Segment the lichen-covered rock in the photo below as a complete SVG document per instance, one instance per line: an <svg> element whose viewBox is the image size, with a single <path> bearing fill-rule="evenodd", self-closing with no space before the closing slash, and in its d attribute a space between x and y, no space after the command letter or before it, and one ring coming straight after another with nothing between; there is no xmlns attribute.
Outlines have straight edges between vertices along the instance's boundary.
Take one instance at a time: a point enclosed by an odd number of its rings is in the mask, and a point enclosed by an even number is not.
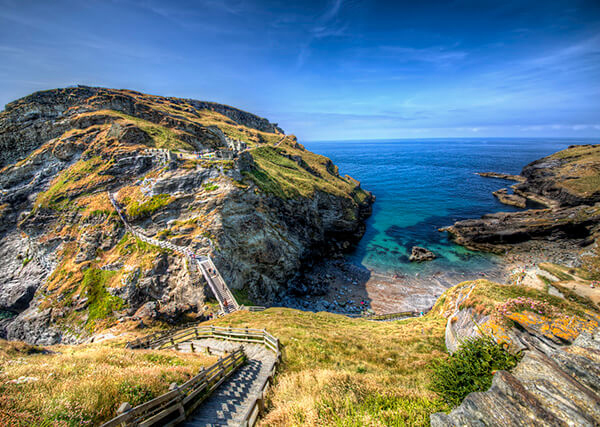
<svg viewBox="0 0 600 427"><path fill-rule="evenodd" d="M494 375L492 386L488 391L472 393L467 396L461 405L448 414L438 413L431 415L431 426L436 427L455 427L468 425L487 426L567 426L571 425L586 426L597 426L600 422L600 357L598 351L600 347L600 328L592 334L582 333L571 346L561 346L539 337L526 334L522 334L522 342L527 344L528 350L516 368L510 373L501 370Z"/></svg>

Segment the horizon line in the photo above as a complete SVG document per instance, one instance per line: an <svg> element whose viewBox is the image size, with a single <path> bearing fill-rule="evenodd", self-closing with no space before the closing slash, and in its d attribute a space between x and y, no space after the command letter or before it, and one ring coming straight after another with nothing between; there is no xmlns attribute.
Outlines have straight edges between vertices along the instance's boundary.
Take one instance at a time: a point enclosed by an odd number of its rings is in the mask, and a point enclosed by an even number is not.
<svg viewBox="0 0 600 427"><path fill-rule="evenodd" d="M316 139L306 140L298 138L299 143L307 142L305 143L324 142L387 142L402 141L425 140L446 140L469 139L494 139L498 140L517 139L552 140L597 140L600 145L600 136L594 137L560 137L552 136L554 137L536 136L529 137L519 136L509 136L505 137L491 136L476 136L471 137L467 136L461 136L459 137L412 137L390 138L375 138L353 139Z"/></svg>

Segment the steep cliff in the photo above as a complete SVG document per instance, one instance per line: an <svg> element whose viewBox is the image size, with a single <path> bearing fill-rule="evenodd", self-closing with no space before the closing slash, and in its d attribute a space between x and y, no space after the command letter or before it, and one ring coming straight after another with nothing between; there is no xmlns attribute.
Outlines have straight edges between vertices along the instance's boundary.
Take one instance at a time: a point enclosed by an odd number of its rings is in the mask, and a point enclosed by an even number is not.
<svg viewBox="0 0 600 427"><path fill-rule="evenodd" d="M362 236L373 197L349 176L342 177L329 159L309 152L292 137L267 120L235 108L207 102L147 95L132 91L85 87L41 91L7 105L0 115L0 273L0 310L18 316L0 321L0 331L9 338L42 343L75 342L115 322L157 317L172 319L203 307L206 296L203 281L196 272L188 270L185 260L169 251L140 242L124 230L108 199L107 191L114 193L133 224L151 235L212 256L231 288L244 291L257 302L266 302L288 291L288 283L310 259L346 250Z"/></svg>

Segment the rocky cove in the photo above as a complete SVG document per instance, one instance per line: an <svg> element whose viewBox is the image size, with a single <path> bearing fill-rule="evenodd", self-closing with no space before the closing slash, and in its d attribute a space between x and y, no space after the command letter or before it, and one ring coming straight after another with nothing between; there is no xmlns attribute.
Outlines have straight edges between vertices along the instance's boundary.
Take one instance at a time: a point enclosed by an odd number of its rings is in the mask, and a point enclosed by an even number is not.
<svg viewBox="0 0 600 427"><path fill-rule="evenodd" d="M363 311L366 306L379 313L386 313L410 310L427 310L446 289L465 280L485 278L501 283L509 281L514 272L534 268L538 263L549 262L575 268L582 267L591 268L595 257L595 228L598 222L596 217L586 215L595 211L593 195L586 203L568 207L560 198L578 200L573 191L591 179L590 187L594 188L593 178L597 146L579 145L524 166L521 175L493 172L479 172L482 178L471 178L472 186L484 181L489 195L503 185L517 183L507 192L525 200L526 209L508 209L504 212L483 215L483 218L460 221L454 226L435 231L432 225L427 224L439 237L434 236L429 239L434 242L445 235L448 229L454 241L475 251L464 253L466 258L490 252L489 256L493 263L462 271L443 268L443 264L429 263L407 271L397 268L387 271L370 266L366 269L356 258L324 261L315 266L313 271L307 273L305 289L323 290L315 296L305 292L293 298L289 295L284 305L316 311L324 310L355 313ZM378 245L366 251L383 253L387 262L397 256L393 246L366 236ZM325 153L334 155L338 150L326 145ZM337 157L337 161L348 168L344 161L350 154ZM320 144L313 144L312 149L322 149ZM439 224L444 224L444 218L434 219ZM350 170L360 170L355 162ZM404 229L403 233L411 234L414 230ZM465 213L464 216L474 218L473 214ZM452 233L455 227L461 235ZM498 240L489 244L486 239ZM578 174L582 175L579 180L574 179ZM447 256L442 247L442 257ZM561 194L556 200L553 194ZM354 152L347 148L344 153Z"/></svg>
<svg viewBox="0 0 600 427"><path fill-rule="evenodd" d="M458 351L464 339L485 334L524 354L514 372L498 371L488 392L471 394L452 412L430 414L444 407L437 401L422 410L435 426L451 426L504 417L550 420L553 426L566 416L584 423L597 418L597 399L598 291L588 285L598 276L598 176L600 145L577 145L527 165L520 175L481 173L487 178L516 181L511 190L496 192L499 201L532 209L488 214L479 219L460 220L436 233L448 233L459 244L474 250L493 252L500 261L497 268L465 274L440 269L431 275L393 273L364 268L344 255L358 247L376 198L356 180L341 173L329 158L313 153L267 120L227 106L185 99L152 96L126 90L82 87L39 92L10 104L0 115L0 143L3 155L0 176L0 336L39 345L90 343L191 320L204 320L215 310L210 289L198 270L163 241L212 259L240 303L299 308L272 308L261 313L240 312L222 317L215 322L265 322L287 335L283 344L298 359L307 351L330 354L314 344L329 334L331 348L353 346L357 354L364 354L365 329L377 339L413 343L424 359ZM407 257L419 269L437 261L439 250L406 243ZM387 324L352 318L366 312L387 313L414 311L419 318ZM378 355L386 344L373 349L388 370L401 348ZM429 361L407 370L404 361L392 370L414 371L428 379ZM351 356L351 373L365 374L367 369ZM560 400L561 392L577 396L573 404ZM539 393L537 383L551 386L550 392ZM378 396L396 389L395 385L375 392ZM309 327L318 329L311 337L302 338ZM402 234L392 227L388 237ZM348 334L357 334L349 344Z"/></svg>

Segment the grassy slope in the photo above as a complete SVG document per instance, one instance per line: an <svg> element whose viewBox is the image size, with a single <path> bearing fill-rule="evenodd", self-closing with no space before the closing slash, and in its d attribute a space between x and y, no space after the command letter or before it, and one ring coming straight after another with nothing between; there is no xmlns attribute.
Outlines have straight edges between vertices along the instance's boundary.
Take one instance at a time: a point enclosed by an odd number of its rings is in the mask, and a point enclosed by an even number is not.
<svg viewBox="0 0 600 427"><path fill-rule="evenodd" d="M250 178L264 191L283 198L301 197L311 197L315 191L321 191L339 196L352 198L355 203L362 203L366 198L368 193L358 187L359 183L352 178L339 176L337 167L332 164L328 158L308 151L293 144L284 143L277 147L265 146L252 150L251 153L258 168L249 174ZM287 157L293 157L301 160L293 160Z"/></svg>
<svg viewBox="0 0 600 427"><path fill-rule="evenodd" d="M600 145L594 145L590 146L580 146L561 151L550 156L549 159L554 159L567 160L563 165L555 170L556 177L560 185L564 187L569 191L575 194L583 197L592 195L600 190Z"/></svg>
<svg viewBox="0 0 600 427"><path fill-rule="evenodd" d="M117 407L124 401L136 405L166 392L170 383L175 382L181 383L195 375L201 368L216 362L215 358L202 355L175 354L169 351L133 351L106 344L49 347L50 353L43 354L41 348L0 340L0 425L26 426L37 425L60 425L64 426L87 425L97 425L115 416ZM26 380L18 380L22 377L30 378Z"/></svg>
<svg viewBox="0 0 600 427"><path fill-rule="evenodd" d="M464 282L448 290L427 316L392 322L374 322L327 313L314 313L282 308L272 308L260 313L239 312L208 323L223 326L264 328L281 340L284 358L267 403L268 412L260 424L272 426L306 425L371 426L410 426L429 425L429 414L448 409L429 388L432 360L445 356L444 333L447 318L459 293L474 282ZM111 343L77 346L57 346L49 348L56 354L40 354L32 347L16 343L0 342L0 418L0 423L12 423L20 416L24 425L47 420L76 424L83 420L99 421L110 417L120 402L140 403L163 391L168 382L182 380L210 361L200 356L181 355L170 351L154 351L124 350L122 339ZM521 309L506 318L540 326L549 325L549 332L572 339L578 328L589 328L591 317L600 320L599 311L580 298L559 299L542 291L521 286L503 285L479 279L469 298L462 303L461 308L471 307L483 314L492 314L509 299L521 297L547 302L556 310L551 318ZM21 384L11 382L21 376L32 376L40 379ZM135 245L129 238L119 244L122 251L132 250ZM134 331L136 335L147 334L148 329Z"/></svg>
<svg viewBox="0 0 600 427"><path fill-rule="evenodd" d="M394 322L373 322L326 313L313 313L281 308L272 308L260 313L239 312L212 323L221 325L265 328L280 339L284 347L284 364L280 370L269 404L269 412L261 424L273 426L306 425L390 425L428 425L430 413L444 408L433 392L427 389L430 374L429 361L444 354L444 319L431 316Z"/></svg>

